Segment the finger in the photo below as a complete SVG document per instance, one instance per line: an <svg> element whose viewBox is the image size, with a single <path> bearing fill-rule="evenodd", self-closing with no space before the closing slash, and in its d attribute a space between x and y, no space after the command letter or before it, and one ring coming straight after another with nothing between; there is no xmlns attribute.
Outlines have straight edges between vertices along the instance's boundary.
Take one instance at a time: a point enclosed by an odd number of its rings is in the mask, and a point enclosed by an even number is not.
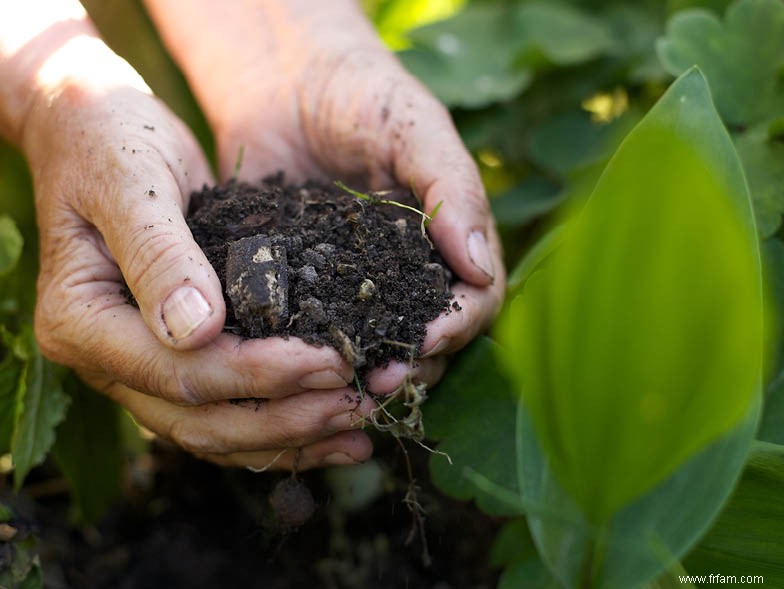
<svg viewBox="0 0 784 589"><path fill-rule="evenodd" d="M140 319L138 311L120 300L113 305L97 309L87 329L79 329L77 333L90 336L82 338L79 353L85 368L96 373L93 378L104 379L103 389L111 381L121 382L135 389L179 404L196 405L227 399L261 397L278 398L312 389L333 389L345 387L353 380L353 369L332 347L313 347L296 338L273 338L245 340L229 334L222 334L203 348L187 352L168 349L157 341ZM106 295L96 305L105 304L113 295Z"/></svg>
<svg viewBox="0 0 784 589"><path fill-rule="evenodd" d="M222 466L247 468L255 471L282 470L293 470L295 466L298 472L320 467L334 465L349 465L364 462L372 456L373 446L367 434L361 431L346 431L334 435L314 443L298 448L287 448L280 450L249 452L241 452L226 454L197 454L198 457Z"/></svg>
<svg viewBox="0 0 784 589"><path fill-rule="evenodd" d="M368 376L368 388L372 393L384 395L397 391L403 384L409 373L414 383L423 383L429 387L434 385L442 377L446 367L446 359L440 356L432 358L417 360L411 368L407 363L393 362L384 367L372 370Z"/></svg>
<svg viewBox="0 0 784 589"><path fill-rule="evenodd" d="M80 213L98 228L137 302L147 325L165 345L181 349L191 349L203 345L221 332L225 318L225 309L220 282L204 254L195 242L182 214L190 192L211 179L205 159L199 153L183 154L183 150L196 150L194 141L176 122L158 120L146 133L154 136L154 148L150 138L140 139L130 130L124 143L105 155L107 160L103 166L107 180L102 193L84 204ZM192 163L190 169L184 169L180 159L169 162L164 154L182 154Z"/></svg>
<svg viewBox="0 0 784 589"><path fill-rule="evenodd" d="M107 390L108 395L127 409L142 426L194 454L227 454L239 452L279 451L285 448L297 448L311 444L342 431L360 428L376 404L370 397L361 398L350 389L331 391L312 391L281 399L213 403L195 407L184 407L140 393L118 383Z"/></svg>
<svg viewBox="0 0 784 589"><path fill-rule="evenodd" d="M500 281L488 288L480 288L464 283L458 283L453 289L454 294L460 310L451 309L428 324L426 337L422 346L423 358L430 358L453 353L462 348L476 336L488 327L500 307L503 295Z"/></svg>
<svg viewBox="0 0 784 589"><path fill-rule="evenodd" d="M412 185L423 200L425 213L431 213L442 203L429 228L433 240L448 263L464 281L479 286L485 286L493 282L502 265L500 250L493 247L495 230L487 200L476 164L463 145L446 109L414 80L398 84L390 93L391 99L378 116L388 115L376 149L391 151L390 158L396 181L403 186Z"/></svg>

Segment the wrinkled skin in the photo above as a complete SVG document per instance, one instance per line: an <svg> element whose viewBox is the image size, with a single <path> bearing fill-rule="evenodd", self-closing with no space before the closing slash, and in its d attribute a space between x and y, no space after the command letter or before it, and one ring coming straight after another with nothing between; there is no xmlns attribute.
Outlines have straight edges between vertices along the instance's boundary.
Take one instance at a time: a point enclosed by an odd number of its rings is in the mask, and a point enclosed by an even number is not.
<svg viewBox="0 0 784 589"><path fill-rule="evenodd" d="M109 83L94 79L94 64L55 78L35 93L15 139L25 151L33 173L41 241L41 268L35 333L46 356L75 368L83 379L127 408L141 424L189 451L219 464L243 466L304 469L325 464L348 464L368 458L373 450L368 436L358 428L375 403L357 398L350 388L354 371L333 349L308 346L296 339L244 340L222 332L225 310L217 276L192 238L183 217L190 191L214 180L193 136L120 59L95 39L80 39L57 47L50 59L77 63L80 45L113 74ZM292 180L341 177L376 189L412 183L430 211L440 199L445 201L430 229L435 244L463 281L454 288L464 311L440 317L430 325L414 377L430 385L445 371L445 356L463 346L490 322L501 302L504 280L498 241L475 166L459 140L445 109L382 48L351 2L334 12L358 32L353 47L324 35L313 35L307 18L295 14L300 2L283 3L294 12L265 20L284 31L297 50L252 46L261 41L245 40L240 57L218 73L204 60L214 52L192 50L181 30L198 30L198 16L210 21L209 4L185 3L194 23L181 23L176 16L184 7L174 0L148 3L154 20L186 73L217 137L221 174L231 173L240 145L246 146L242 176L252 180L282 168ZM390 393L402 382L407 367L395 364L370 376L370 389ZM228 20L225 39L205 37L204 43L243 43ZM140 308L128 306L121 286L124 277ZM281 39L270 30L267 42L273 45ZM263 403L228 400L264 397Z"/></svg>

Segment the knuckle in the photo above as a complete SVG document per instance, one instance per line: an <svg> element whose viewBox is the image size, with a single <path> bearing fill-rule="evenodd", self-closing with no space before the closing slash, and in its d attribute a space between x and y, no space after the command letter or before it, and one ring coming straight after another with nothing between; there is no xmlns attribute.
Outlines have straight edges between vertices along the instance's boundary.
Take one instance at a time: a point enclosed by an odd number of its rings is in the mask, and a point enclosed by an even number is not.
<svg viewBox="0 0 784 589"><path fill-rule="evenodd" d="M301 447L307 444L309 440L319 437L318 435L325 425L318 420L314 420L311 416L301 415L296 418L279 423L273 422L276 423L274 431L271 432L271 437L275 446L280 447L294 448Z"/></svg>
<svg viewBox="0 0 784 589"><path fill-rule="evenodd" d="M192 420L185 417L181 417L174 420L170 425L167 437L173 442L188 452L194 454L207 454L221 451L213 437L197 426Z"/></svg>
<svg viewBox="0 0 784 589"><path fill-rule="evenodd" d="M137 356L113 357L104 367L106 372L117 375L118 379L124 382L133 388L180 406L193 406L199 404L199 399L187 380L181 377L175 362L168 361L152 349L146 353Z"/></svg>
<svg viewBox="0 0 784 589"><path fill-rule="evenodd" d="M144 225L133 230L128 238L125 258L127 261L123 269L126 280L137 289L144 284L154 284L159 280L169 275L187 253L185 244L173 230L169 231L147 225Z"/></svg>
<svg viewBox="0 0 784 589"><path fill-rule="evenodd" d="M175 365L168 371L163 371L158 375L162 382L159 389L163 398L178 405L187 406L195 406L201 404L201 399L192 386L187 378L183 377Z"/></svg>

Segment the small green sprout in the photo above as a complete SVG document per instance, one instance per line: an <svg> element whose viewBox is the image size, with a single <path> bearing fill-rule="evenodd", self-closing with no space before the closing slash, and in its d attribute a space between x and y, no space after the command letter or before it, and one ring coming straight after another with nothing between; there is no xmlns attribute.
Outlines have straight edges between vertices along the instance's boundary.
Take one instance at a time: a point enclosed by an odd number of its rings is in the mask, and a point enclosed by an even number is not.
<svg viewBox="0 0 784 589"><path fill-rule="evenodd" d="M386 191L365 193L352 189L340 181L335 181L336 186L361 200L369 202L372 204L385 204L399 207L413 212L421 217L421 222L420 226L423 237L427 240L433 250L434 246L425 231L434 218L443 203L443 200L438 202L430 214L428 214L419 209L394 200L381 198L380 197L390 193ZM418 202L421 202L415 192L413 192Z"/></svg>
<svg viewBox="0 0 784 589"><path fill-rule="evenodd" d="M238 179L239 173L243 163L245 147L243 143L239 146L238 153L237 158L236 158L232 176L232 180L236 181Z"/></svg>

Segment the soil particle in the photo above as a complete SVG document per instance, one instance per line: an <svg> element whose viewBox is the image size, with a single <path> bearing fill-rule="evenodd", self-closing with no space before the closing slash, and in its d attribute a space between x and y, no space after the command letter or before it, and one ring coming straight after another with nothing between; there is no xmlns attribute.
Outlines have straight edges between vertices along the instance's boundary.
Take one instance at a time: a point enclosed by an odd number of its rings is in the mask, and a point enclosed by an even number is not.
<svg viewBox="0 0 784 589"><path fill-rule="evenodd" d="M254 185L233 181L192 194L188 222L194 236L218 274L226 293L227 313L226 329L246 337L295 336L315 345L332 345L357 368L369 369L386 364L390 359L409 360L411 346L418 350L425 336L425 325L441 313L450 311L452 274L421 233L421 216L393 205L363 201L336 187L310 182L302 186L286 185L281 174ZM383 196L416 207L417 203L410 191L398 191Z"/></svg>
<svg viewBox="0 0 784 589"><path fill-rule="evenodd" d="M281 530L286 530L300 527L313 515L316 509L315 501L311 492L305 484L294 478L287 478L278 482L269 496L268 500L273 510L276 522Z"/></svg>

